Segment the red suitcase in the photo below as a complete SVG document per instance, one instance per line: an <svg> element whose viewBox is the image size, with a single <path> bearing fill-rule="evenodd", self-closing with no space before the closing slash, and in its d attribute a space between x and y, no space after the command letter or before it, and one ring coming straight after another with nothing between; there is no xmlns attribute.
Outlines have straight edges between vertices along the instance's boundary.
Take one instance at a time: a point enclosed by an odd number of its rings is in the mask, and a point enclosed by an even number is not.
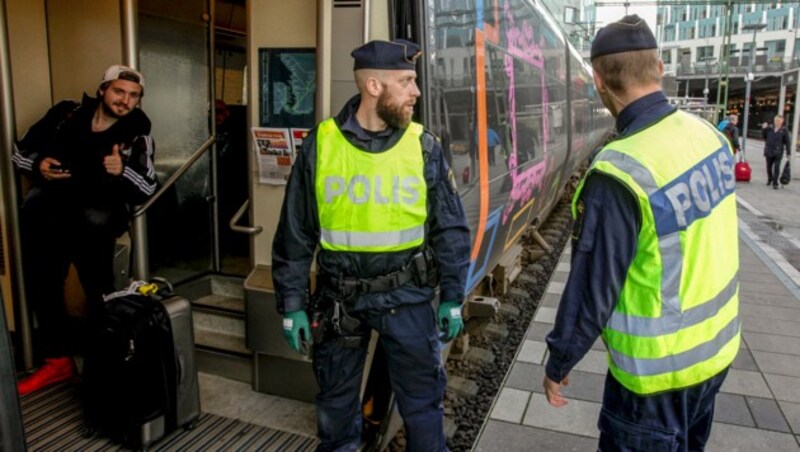
<svg viewBox="0 0 800 452"><path fill-rule="evenodd" d="M736 162L735 169L735 175L736 181L743 182L749 182L751 179L751 168L748 162L744 161Z"/></svg>

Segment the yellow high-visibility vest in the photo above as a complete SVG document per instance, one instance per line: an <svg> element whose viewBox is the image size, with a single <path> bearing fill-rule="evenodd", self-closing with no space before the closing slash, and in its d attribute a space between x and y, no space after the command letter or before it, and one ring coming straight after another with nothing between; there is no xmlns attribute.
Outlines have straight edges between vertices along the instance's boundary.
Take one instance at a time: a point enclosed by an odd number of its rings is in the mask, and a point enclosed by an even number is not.
<svg viewBox="0 0 800 452"><path fill-rule="evenodd" d="M644 395L692 386L713 377L729 366L737 354L740 342L738 279L738 226L735 192L734 160L727 140L715 129L696 116L678 110L652 126L607 145L595 158L588 172L599 172L612 177L627 187L638 201L642 222L635 256L629 269L614 312L602 332L609 354L609 365L612 375L630 391ZM582 181L572 202L573 216L583 187Z"/></svg>
<svg viewBox="0 0 800 452"><path fill-rule="evenodd" d="M368 152L357 148L346 139L332 118L327 119L318 126L315 189L321 232L321 245L323 249L337 251L374 252L388 252L405 250L421 246L424 242L425 224L427 217L427 187L424 176L424 160L420 139L424 130L421 124L411 122L400 140L391 148L382 152Z"/></svg>

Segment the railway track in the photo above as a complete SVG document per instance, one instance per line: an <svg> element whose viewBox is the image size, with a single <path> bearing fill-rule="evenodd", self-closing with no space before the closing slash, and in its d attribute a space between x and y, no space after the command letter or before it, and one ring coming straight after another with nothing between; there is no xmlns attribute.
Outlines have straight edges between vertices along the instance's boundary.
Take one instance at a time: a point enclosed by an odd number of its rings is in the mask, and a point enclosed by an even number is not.
<svg viewBox="0 0 800 452"><path fill-rule="evenodd" d="M572 221L570 211L570 203L574 190L570 184L544 224L536 229L552 247L548 253L533 239L533 227L523 235L520 242L523 249L521 256L522 270L504 294L493 295L500 303L500 308L494 317L477 325L467 323L468 335L468 347L460 353L451 352L446 365L449 380L445 400L445 426L448 448L454 452L471 450L496 396L525 337L535 312L543 296L549 281L555 271L559 257L570 236ZM402 430L388 447L391 452L405 451L405 440ZM485 286L483 295L492 296L490 288Z"/></svg>

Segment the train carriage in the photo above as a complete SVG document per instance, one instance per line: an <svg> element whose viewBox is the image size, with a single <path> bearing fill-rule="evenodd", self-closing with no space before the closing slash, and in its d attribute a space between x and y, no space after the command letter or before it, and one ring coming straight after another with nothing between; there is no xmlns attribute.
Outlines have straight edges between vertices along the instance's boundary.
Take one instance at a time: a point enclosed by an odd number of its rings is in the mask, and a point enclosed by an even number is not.
<svg viewBox="0 0 800 452"><path fill-rule="evenodd" d="M197 358L202 371L249 383L253 390L307 402L317 391L308 359L296 355L284 344L270 276L270 247L284 188L264 166L271 162L257 148L258 131L284 131L298 134L336 111L355 91L350 50L370 39L406 38L424 47L418 68L421 96L414 118L440 136L468 216L473 244L466 291L473 292L530 225L542 224L573 174L605 138L613 122L594 90L590 68L543 4L532 0L232 0L121 1L87 0L76 3L4 0L5 13L0 22L8 26L8 52L0 54L7 70L0 70L8 94L0 99L12 114L2 118L6 130L24 132L52 103L95 90L97 77L107 65L122 62L141 68L149 82L143 106L152 121L157 150L155 161L161 187L148 204L139 207L128 240L119 242L116 271L121 285L129 278L165 277L173 282L178 293L194 301ZM3 294L19 368L31 368L34 354L30 338L33 325L20 294L18 224L14 224L17 193L25 187L4 176L2 188L5 208ZM385 445L399 425L380 352L373 341L363 386L365 415L373 428L364 429L366 444ZM73 278L68 283L67 304L80 317L81 293ZM0 409L14 414L13 394L7 394ZM214 122L221 107L230 115L228 124ZM10 161L11 136L6 136L4 158Z"/></svg>

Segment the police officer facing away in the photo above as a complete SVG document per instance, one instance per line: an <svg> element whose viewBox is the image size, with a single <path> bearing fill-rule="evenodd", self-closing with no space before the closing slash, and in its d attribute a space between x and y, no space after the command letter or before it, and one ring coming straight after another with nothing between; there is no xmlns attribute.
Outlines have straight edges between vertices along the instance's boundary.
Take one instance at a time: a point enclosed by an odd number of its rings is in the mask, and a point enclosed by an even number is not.
<svg viewBox="0 0 800 452"><path fill-rule="evenodd" d="M712 424L715 397L738 350L741 336L738 309L738 242L733 155L724 136L704 120L671 107L661 89L663 63L659 60L656 40L643 19L630 15L600 30L592 44L591 57L596 88L606 106L616 118L617 139L606 145L594 159L587 175L578 188L573 201L574 229L571 268L552 332L546 337L550 353L543 384L549 404L559 407L567 403L560 388L568 383L568 374L601 334L609 354L609 367L599 422L599 451L703 450Z"/></svg>
<svg viewBox="0 0 800 452"><path fill-rule="evenodd" d="M416 84L415 62L420 54L418 45L404 40L370 42L353 51L355 78L360 94L351 99L339 114L322 122L307 137L293 167L273 245L273 277L286 340L299 353L314 333L313 367L321 390L316 399L320 450L357 450L360 443L361 421L360 389L369 333L372 328L379 333L398 406L405 423L408 451L445 451L442 401L447 378L440 358L440 331L448 342L462 330L461 309L470 250L469 231L465 214L438 139L410 119L420 92ZM317 290L312 299L312 326L306 311L310 266L319 245ZM435 312L432 305L438 285L442 302Z"/></svg>

